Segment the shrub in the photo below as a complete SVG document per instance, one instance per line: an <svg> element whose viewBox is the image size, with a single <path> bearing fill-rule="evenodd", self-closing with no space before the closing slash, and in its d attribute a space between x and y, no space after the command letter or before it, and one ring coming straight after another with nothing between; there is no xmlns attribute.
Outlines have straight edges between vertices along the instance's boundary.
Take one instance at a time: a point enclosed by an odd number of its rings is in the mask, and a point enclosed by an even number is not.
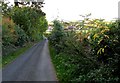
<svg viewBox="0 0 120 83"><path fill-rule="evenodd" d="M12 19L11 19L7 17L3 17L2 22L2 32L3 36L2 34L3 45L9 45L11 43L15 43L17 40L17 36L14 29L15 25Z"/></svg>
<svg viewBox="0 0 120 83"><path fill-rule="evenodd" d="M49 38L50 40L50 44L54 46L58 54L60 52L61 48L60 44L61 44L62 39L64 36L63 27L59 21L55 20L54 23L54 28L52 32L52 34Z"/></svg>
<svg viewBox="0 0 120 83"><path fill-rule="evenodd" d="M18 37L17 42L15 42L15 46L22 46L29 41L29 37L27 35L24 30L17 25L14 27L14 28L16 32L16 34Z"/></svg>
<svg viewBox="0 0 120 83"><path fill-rule="evenodd" d="M61 27L59 23L55 24L54 22L55 27L50 38L50 44L53 45L53 46L58 53L53 55L54 59L52 60L56 61L53 63L56 64L56 67L60 81L68 81L75 82L73 81L84 82L90 82L88 81L101 83L106 82L118 82L119 80L119 71L120 65L119 67L120 55L120 51L119 53L120 47L120 26L119 28L120 23L119 21L108 23L107 23L103 20L95 19L97 20L89 21L87 25L86 25L81 29L83 29L76 33L75 31L64 31L59 27ZM87 28L86 32L84 29Z"/></svg>
<svg viewBox="0 0 120 83"><path fill-rule="evenodd" d="M11 51L15 50L15 46L14 45L17 41L18 37L14 28L15 27L15 23L12 21L13 20L7 17L3 17L2 20L2 46L3 50L2 48L3 52L3 55L7 55L6 54L11 52ZM8 50L8 48L9 48L9 49Z"/></svg>
<svg viewBox="0 0 120 83"><path fill-rule="evenodd" d="M34 8L26 7L19 8L21 7L14 7L12 11L12 18L17 25L19 25L22 30L24 30L24 31L30 39L32 41L40 40L38 39L41 38L41 34L43 34L43 33L47 28L47 20L45 18L45 14L44 16L43 12L38 12L40 11Z"/></svg>

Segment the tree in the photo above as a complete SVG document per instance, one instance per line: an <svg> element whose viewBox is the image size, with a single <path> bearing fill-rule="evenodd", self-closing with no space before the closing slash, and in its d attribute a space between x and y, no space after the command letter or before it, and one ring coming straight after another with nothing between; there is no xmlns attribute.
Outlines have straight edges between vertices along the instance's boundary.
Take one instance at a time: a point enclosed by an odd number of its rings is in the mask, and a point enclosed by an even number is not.
<svg viewBox="0 0 120 83"><path fill-rule="evenodd" d="M39 9L39 11L35 6L34 8L30 7L14 7L12 12L13 14L12 13L12 18L17 25L18 25L24 30L31 40L39 39L40 37L47 28L47 20L45 18L45 13L41 11L43 10Z"/></svg>
<svg viewBox="0 0 120 83"><path fill-rule="evenodd" d="M21 0L14 0L15 7L16 6L20 7L18 6L20 5L24 5L24 6L26 5L30 5L30 2L31 4L32 2L31 7L35 7L35 8L39 9L44 6L41 4L45 4L43 2L45 1L43 0L38 1L40 0L35 1L37 0L23 0L25 1Z"/></svg>

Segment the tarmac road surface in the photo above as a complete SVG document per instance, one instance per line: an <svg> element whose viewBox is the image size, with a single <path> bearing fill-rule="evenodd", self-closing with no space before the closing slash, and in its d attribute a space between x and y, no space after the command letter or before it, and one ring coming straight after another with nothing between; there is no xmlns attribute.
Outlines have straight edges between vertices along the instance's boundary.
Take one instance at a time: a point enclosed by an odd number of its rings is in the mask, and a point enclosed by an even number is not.
<svg viewBox="0 0 120 83"><path fill-rule="evenodd" d="M57 79L55 71L52 63L51 60L48 47L48 40L46 39L38 43L32 47L30 49L20 56L10 64L6 66L6 67L2 69L2 81L57 81Z"/></svg>

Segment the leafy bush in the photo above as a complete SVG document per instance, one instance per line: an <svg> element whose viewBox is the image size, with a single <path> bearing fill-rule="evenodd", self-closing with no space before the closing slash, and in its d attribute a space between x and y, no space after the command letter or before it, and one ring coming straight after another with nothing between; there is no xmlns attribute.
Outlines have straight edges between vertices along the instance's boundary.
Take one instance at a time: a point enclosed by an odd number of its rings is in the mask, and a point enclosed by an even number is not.
<svg viewBox="0 0 120 83"><path fill-rule="evenodd" d="M111 69L113 68L110 68L106 66L107 67L103 66L100 66L98 69L92 70L86 74L80 75L79 78L78 78L75 80L73 81L86 82L92 82L103 83L110 82L108 83L118 82L119 78L117 77L113 77L112 72L115 71Z"/></svg>
<svg viewBox="0 0 120 83"><path fill-rule="evenodd" d="M14 30L15 25L13 21L9 18L7 17L3 17L2 20L2 46L3 50L2 48L3 52L3 55L7 55L5 54L8 53L14 50L15 50L15 46L14 45L17 41L18 37L16 33L15 32L15 28ZM9 48L9 49L8 50L8 48Z"/></svg>
<svg viewBox="0 0 120 83"><path fill-rule="evenodd" d="M2 20L2 34L3 32L2 39L3 55L7 55L5 54L13 51L20 47L24 46L26 44L24 43L31 42L38 41L42 39L43 32L47 29L48 23L47 25L47 21L45 17L45 13L44 12L43 13L41 9L37 9L35 6L34 8L28 7L11 7L13 6L9 7L8 4L9 3L6 3L2 2L2 5L1 5L3 9L2 12L3 19Z"/></svg>
<svg viewBox="0 0 120 83"><path fill-rule="evenodd" d="M17 40L17 36L14 29L15 25L13 21L9 18L7 17L3 17L2 22L2 34L3 34L2 38L3 42L3 45L9 45L11 43L15 43Z"/></svg>
<svg viewBox="0 0 120 83"><path fill-rule="evenodd" d="M38 39L41 38L41 34L43 34L43 33L47 28L47 22L43 13L44 12L38 12L40 11L34 8L26 7L19 8L21 7L14 7L12 11L12 17L15 23L20 26L21 29L23 29L30 39L30 40L34 40L33 41Z"/></svg>
<svg viewBox="0 0 120 83"><path fill-rule="evenodd" d="M73 31L67 30L69 31L62 31L58 28L56 31L54 30L50 38L50 46L53 45L52 47L59 52L56 53L56 50L55 53L57 54L51 55L53 57L53 61L55 65L57 72L58 77L60 81L65 82L65 81L78 82L101 82L99 83L108 82L118 82L119 80L119 71L120 65L119 67L120 55L120 51L119 53L120 47L120 26L119 28L120 22L118 21L114 22L110 22L108 23L103 20L96 19L94 20L86 20L88 21L86 25L85 24L79 32ZM57 25L57 27L59 26L60 28L60 25ZM61 32L59 34L58 30ZM62 35L60 34L65 33Z"/></svg>
<svg viewBox="0 0 120 83"><path fill-rule="evenodd" d="M59 21L55 20L54 23L54 28L52 32L52 34L49 38L50 40L50 44L54 46L57 52L58 54L61 49L61 46L59 45L63 42L61 42L63 37L64 37L63 27Z"/></svg>
<svg viewBox="0 0 120 83"><path fill-rule="evenodd" d="M16 35L18 36L17 43L16 41L15 46L22 46L29 41L29 37L27 35L24 30L17 25L16 25L14 29L15 29L16 33Z"/></svg>

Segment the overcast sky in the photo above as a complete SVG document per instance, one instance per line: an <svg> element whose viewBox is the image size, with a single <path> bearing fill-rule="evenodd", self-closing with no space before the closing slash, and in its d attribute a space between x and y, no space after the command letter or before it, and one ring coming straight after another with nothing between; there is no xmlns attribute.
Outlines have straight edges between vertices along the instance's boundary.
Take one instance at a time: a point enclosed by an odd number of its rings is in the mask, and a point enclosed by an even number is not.
<svg viewBox="0 0 120 83"><path fill-rule="evenodd" d="M44 0L45 3L43 8L41 9L46 13L46 17L48 21L52 21L53 20L59 16L59 19L68 20L66 21L72 20L70 21L80 20L81 18L82 17L78 16L82 14L83 15L90 13L92 14L91 17L92 18L100 18L108 20L110 20L114 18L117 18L118 16L118 3L120 0Z"/></svg>
<svg viewBox="0 0 120 83"><path fill-rule="evenodd" d="M51 20L55 19L58 15L60 19L69 20L79 20L81 19L79 15L81 15L82 13L82 15L90 13L92 14L91 17L94 18L102 18L108 20L112 20L110 19L117 18L118 16L118 3L120 0L45 0L45 4L43 10L46 14L46 16L48 20L49 21L53 21Z"/></svg>

